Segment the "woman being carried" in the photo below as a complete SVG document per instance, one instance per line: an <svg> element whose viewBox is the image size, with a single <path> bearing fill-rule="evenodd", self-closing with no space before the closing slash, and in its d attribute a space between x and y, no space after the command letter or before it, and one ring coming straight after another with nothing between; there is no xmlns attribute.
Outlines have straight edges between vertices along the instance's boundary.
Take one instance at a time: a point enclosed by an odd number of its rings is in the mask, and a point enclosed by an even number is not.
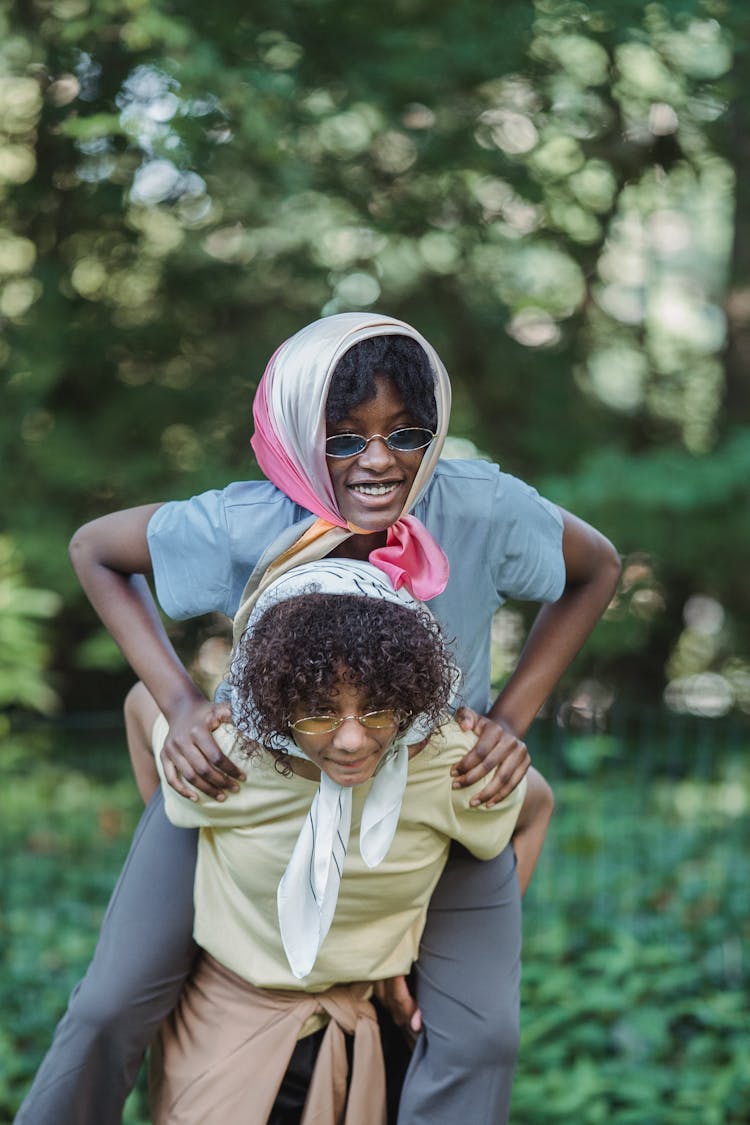
<svg viewBox="0 0 750 1125"><path fill-rule="evenodd" d="M478 860L495 858L513 837L522 889L526 887L540 850L552 806L551 791L535 771L491 811L471 806L474 788L452 789L450 772L476 741L447 716L456 672L433 618L403 590L396 593L381 570L353 560L327 560L300 566L270 585L257 601L237 645L230 675L234 726L222 726L213 735L226 755L243 767L248 777L231 801L219 802L199 793L193 802L163 783L167 814L177 826L200 828L195 896L195 939L203 952L175 1010L160 1034L152 1085L153 1120L160 1125L224 1125L226 1121L260 1125L285 1120L291 1109L287 1090L283 1110L274 1101L298 1037L309 1055L321 1047L302 1120L375 1125L385 1120L384 1079L377 1024L368 997L375 981L407 972L416 956L429 898L445 863L451 841L461 842ZM127 705L129 743L143 796L158 783L149 744L152 726L157 753L168 730L153 701L141 687ZM348 1099L343 1032L354 1033L354 1063ZM324 1019L331 1019L327 1033L316 1031Z"/></svg>

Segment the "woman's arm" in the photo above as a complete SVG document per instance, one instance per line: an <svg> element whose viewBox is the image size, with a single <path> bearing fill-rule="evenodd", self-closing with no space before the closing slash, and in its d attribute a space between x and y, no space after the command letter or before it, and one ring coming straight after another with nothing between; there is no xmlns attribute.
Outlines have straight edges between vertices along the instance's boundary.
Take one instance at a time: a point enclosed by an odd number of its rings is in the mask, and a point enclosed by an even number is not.
<svg viewBox="0 0 750 1125"><path fill-rule="evenodd" d="M526 775L527 783L525 796L511 841L516 855L518 876L521 894L525 894L541 853L554 807L554 799L552 790L542 775L531 766Z"/></svg>
<svg viewBox="0 0 750 1125"><path fill-rule="evenodd" d="M194 796L185 781L218 800L244 776L236 766L220 752L210 732L229 717L227 707L209 703L191 679L173 647L162 624L145 576L152 571L147 535L148 522L160 505L153 504L113 513L84 525L73 536L70 546L71 561L82 586L97 613L169 722L170 733L163 751L166 778L176 791L187 797Z"/></svg>
<svg viewBox="0 0 750 1125"><path fill-rule="evenodd" d="M523 738L532 721L559 679L583 645L612 598L621 569L619 556L611 543L591 526L563 510L563 554L566 571L566 587L558 601L543 607L535 619L515 669L486 717L466 708L458 714L464 729L473 729L478 735L477 744L454 770L455 786L471 785L494 768L496 773L473 802L492 805L513 790L528 769L529 757Z"/></svg>

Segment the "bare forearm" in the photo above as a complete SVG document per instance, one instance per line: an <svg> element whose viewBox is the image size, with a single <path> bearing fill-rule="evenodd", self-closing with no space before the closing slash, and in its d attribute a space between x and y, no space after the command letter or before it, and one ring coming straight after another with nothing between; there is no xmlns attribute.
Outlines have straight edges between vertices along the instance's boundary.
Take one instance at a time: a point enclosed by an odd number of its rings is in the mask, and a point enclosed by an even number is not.
<svg viewBox="0 0 750 1125"><path fill-rule="evenodd" d="M566 513L563 543L568 575L565 591L558 601L542 608L536 618L515 669L489 713L490 717L508 724L519 736L523 736L546 699L583 645L610 602L616 587L620 571L619 557L610 542L593 529Z"/></svg>
<svg viewBox="0 0 750 1125"><path fill-rule="evenodd" d="M522 738L534 718L557 683L587 639L611 597L611 593L594 605L578 591L565 592L559 601L541 609L535 620L515 669L489 712L490 718L502 718Z"/></svg>
<svg viewBox="0 0 750 1125"><path fill-rule="evenodd" d="M462 727L478 734L475 746L453 770L455 788L472 785L494 768L494 776L472 802L490 807L510 793L526 773L529 762L528 750L523 740L525 733L544 702L583 644L611 600L620 572L619 556L609 541L582 521L563 511L563 551L566 579L563 595L556 603L544 607L537 616L514 672L485 717L464 707L459 715Z"/></svg>
<svg viewBox="0 0 750 1125"><path fill-rule="evenodd" d="M163 712L169 718L182 703L203 698L202 694L189 675L166 633L146 579L140 575L116 576L115 583L107 581L106 585L117 589L113 596L108 598L102 611L92 598L92 603L122 651L136 675L147 687Z"/></svg>
<svg viewBox="0 0 750 1125"><path fill-rule="evenodd" d="M71 560L79 580L93 607L120 648L136 674L146 685L159 706L167 715L187 699L199 699L201 694L190 678L166 634L145 576L152 569L145 536L148 519L155 506L102 518L80 529L72 539L70 550Z"/></svg>
<svg viewBox="0 0 750 1125"><path fill-rule="evenodd" d="M166 634L145 576L152 570L147 534L148 524L158 504L117 512L86 525L73 536L70 548L71 559L82 586L95 609L156 705L169 721L169 732L161 752L166 781L183 797L194 799L196 789L219 800L244 777L241 769L221 752L211 733L231 716L227 707L210 703L190 678ZM154 778L141 778L146 790Z"/></svg>

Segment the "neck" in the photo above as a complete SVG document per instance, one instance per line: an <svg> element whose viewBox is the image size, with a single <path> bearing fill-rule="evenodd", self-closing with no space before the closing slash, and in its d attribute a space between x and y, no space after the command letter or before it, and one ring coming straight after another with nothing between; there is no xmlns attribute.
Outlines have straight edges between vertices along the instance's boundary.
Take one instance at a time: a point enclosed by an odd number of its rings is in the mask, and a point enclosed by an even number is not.
<svg viewBox="0 0 750 1125"><path fill-rule="evenodd" d="M330 557L335 557L355 559L359 561L367 561L372 550L385 546L387 535L386 531L379 532L354 534L340 544L330 552Z"/></svg>

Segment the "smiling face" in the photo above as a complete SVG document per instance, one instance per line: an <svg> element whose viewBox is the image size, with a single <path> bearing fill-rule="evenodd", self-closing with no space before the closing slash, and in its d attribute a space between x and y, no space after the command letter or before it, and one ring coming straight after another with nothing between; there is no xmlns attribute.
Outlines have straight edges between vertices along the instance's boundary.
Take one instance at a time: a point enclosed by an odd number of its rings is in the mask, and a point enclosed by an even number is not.
<svg viewBox="0 0 750 1125"><path fill-rule="evenodd" d="M425 451L421 450L407 453L390 450L383 440L375 439L359 455L349 458L327 458L328 468L339 509L344 519L366 532L383 531L397 521L403 510ZM376 434L386 436L398 429L422 424L410 414L392 380L385 376L375 376L376 396L354 407L339 421L327 424L327 436L354 432L366 438Z"/></svg>
<svg viewBox="0 0 750 1125"><path fill-rule="evenodd" d="M378 729L366 729L355 716L364 714L374 709L360 689L341 681L328 704L311 713L323 713L341 717L348 716L336 730L323 734L312 735L292 732L295 741L311 762L338 784L349 787L361 784L371 778L397 733L396 725ZM310 716L310 711L297 710L291 716L293 721Z"/></svg>

